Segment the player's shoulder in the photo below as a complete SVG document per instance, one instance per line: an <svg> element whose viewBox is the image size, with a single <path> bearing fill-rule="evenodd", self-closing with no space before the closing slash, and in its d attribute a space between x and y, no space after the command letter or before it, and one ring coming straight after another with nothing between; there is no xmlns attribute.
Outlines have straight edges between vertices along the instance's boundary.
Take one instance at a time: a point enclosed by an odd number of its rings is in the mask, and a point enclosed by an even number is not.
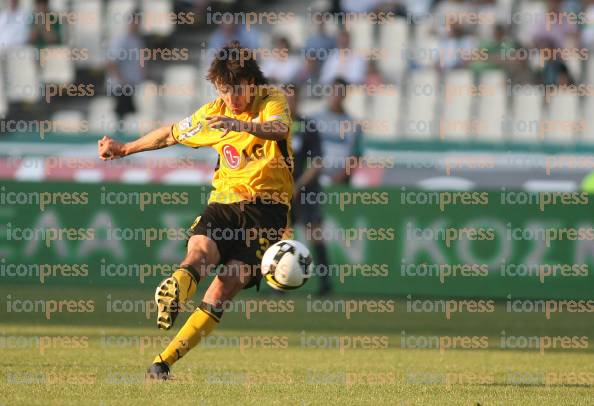
<svg viewBox="0 0 594 406"><path fill-rule="evenodd" d="M206 113L213 113L220 112L224 106L224 101L220 98L216 98L216 99L212 101L205 104L198 109L198 111L202 110Z"/></svg>

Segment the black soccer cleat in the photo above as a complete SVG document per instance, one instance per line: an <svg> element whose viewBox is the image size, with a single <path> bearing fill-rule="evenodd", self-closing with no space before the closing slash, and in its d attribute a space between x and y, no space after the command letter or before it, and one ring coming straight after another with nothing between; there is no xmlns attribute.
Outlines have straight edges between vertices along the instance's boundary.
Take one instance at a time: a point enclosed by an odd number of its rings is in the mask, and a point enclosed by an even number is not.
<svg viewBox="0 0 594 406"><path fill-rule="evenodd" d="M158 362L152 364L148 369L146 373L146 378L152 380L167 380L171 378L170 369L167 363L163 362Z"/></svg>
<svg viewBox="0 0 594 406"><path fill-rule="evenodd" d="M179 308L179 282L172 276L163 280L158 286L155 293L155 301L157 305L157 325L159 329L168 330L172 327L175 320L178 314Z"/></svg>

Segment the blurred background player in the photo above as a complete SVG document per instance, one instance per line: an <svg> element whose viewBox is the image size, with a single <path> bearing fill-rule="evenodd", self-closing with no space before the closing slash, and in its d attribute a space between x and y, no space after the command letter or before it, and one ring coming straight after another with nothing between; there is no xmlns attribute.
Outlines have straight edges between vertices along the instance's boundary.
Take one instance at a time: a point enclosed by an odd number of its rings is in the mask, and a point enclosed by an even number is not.
<svg viewBox="0 0 594 406"><path fill-rule="evenodd" d="M362 154L362 133L359 123L346 112L344 103L348 90L348 83L340 77L333 81L331 90L327 99L327 105L323 110L314 115L313 119L315 120L322 144L322 150L324 158L324 167L322 173L322 180L323 186L334 185L349 185L352 173L346 166L347 160L352 157L359 159Z"/></svg>
<svg viewBox="0 0 594 406"><path fill-rule="evenodd" d="M121 121L125 115L137 111L134 102L133 91L128 91L141 83L144 79L144 74L140 59L141 50L145 47L144 40L140 34L141 20L140 14L135 12L130 20L127 31L124 35L114 38L108 51L108 60L107 64L108 80L108 88L111 94L116 100L115 112Z"/></svg>
<svg viewBox="0 0 594 406"><path fill-rule="evenodd" d="M292 118L292 142L294 161L294 188L291 215L291 222L293 226L299 224L311 229L316 235L320 235L319 231L322 227L322 214L319 196L322 192L319 180L321 169L321 163L323 158L320 135L317 130L314 120L301 117L298 111L299 87L295 85L288 85L286 95ZM331 291L331 282L328 267L328 260L326 243L323 239L319 240L314 240L310 242L313 244L313 255L316 272L319 282L318 292L320 296L328 295Z"/></svg>

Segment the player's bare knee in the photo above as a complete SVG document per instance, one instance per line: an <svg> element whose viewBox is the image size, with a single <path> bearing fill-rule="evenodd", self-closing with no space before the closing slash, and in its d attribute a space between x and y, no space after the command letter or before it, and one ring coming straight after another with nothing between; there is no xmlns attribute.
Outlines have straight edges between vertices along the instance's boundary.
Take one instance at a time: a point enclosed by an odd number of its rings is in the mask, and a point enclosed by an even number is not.
<svg viewBox="0 0 594 406"><path fill-rule="evenodd" d="M219 254L215 243L206 237L201 235L194 235L188 240L187 253L183 263L184 264L192 265L200 273L201 277L207 277L214 269L219 261Z"/></svg>

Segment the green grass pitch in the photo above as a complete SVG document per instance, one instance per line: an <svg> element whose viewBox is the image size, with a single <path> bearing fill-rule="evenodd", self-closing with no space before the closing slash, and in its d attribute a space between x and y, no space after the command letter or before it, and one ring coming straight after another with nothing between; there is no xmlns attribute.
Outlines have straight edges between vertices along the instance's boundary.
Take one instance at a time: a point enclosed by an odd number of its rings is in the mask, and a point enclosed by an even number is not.
<svg viewBox="0 0 594 406"><path fill-rule="evenodd" d="M283 405L585 405L594 404L594 356L590 345L581 349L546 349L543 354L537 349L500 349L501 333L530 336L594 336L591 314L567 314L547 320L542 314L508 314L500 304L493 314L457 314L447 321L442 313L406 313L406 302L396 301L395 311L386 313L354 313L348 320L342 312L307 312L308 298L301 296L241 295L240 299L265 300L295 300L293 312L259 312L251 314L228 312L207 344L199 346L173 367L176 380L154 383L144 381L144 371L174 331L163 333L154 327L154 321L138 312L106 312L106 295L112 301L122 299L134 301L150 300L151 293L147 286L140 290L85 288L67 288L69 298L95 298L95 311L91 313L56 313L48 320L43 314L7 312L6 299L48 299L65 296L64 290L57 287L32 288L6 285L1 287L0 321L0 405ZM488 336L488 349L423 349L403 348L402 338L413 336ZM184 313L177 321L174 330L188 317ZM358 336L359 348L351 348ZM371 337L365 346L362 336ZM344 348L337 347L341 336Z"/></svg>

